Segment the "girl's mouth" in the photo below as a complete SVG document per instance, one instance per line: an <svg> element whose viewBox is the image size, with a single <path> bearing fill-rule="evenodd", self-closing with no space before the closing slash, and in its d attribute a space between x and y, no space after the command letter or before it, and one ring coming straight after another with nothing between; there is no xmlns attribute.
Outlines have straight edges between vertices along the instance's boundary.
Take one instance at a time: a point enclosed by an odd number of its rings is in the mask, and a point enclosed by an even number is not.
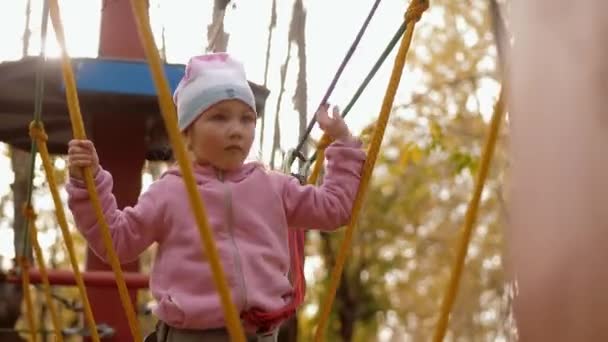
<svg viewBox="0 0 608 342"><path fill-rule="evenodd" d="M234 145L233 145L226 147L225 150L230 151L242 151L242 148L240 146Z"/></svg>

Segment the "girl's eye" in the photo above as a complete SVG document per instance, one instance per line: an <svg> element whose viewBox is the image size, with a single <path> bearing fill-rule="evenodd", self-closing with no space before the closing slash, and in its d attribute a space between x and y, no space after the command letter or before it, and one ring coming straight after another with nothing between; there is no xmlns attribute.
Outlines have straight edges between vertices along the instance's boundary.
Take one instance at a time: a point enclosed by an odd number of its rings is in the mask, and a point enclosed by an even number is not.
<svg viewBox="0 0 608 342"><path fill-rule="evenodd" d="M242 117L242 121L246 123L250 123L255 121L255 118L253 116L249 115L246 115Z"/></svg>
<svg viewBox="0 0 608 342"><path fill-rule="evenodd" d="M245 113L241 118L242 121L248 123L254 122L256 121L256 117L255 114L251 113Z"/></svg>
<svg viewBox="0 0 608 342"><path fill-rule="evenodd" d="M222 113L217 113L212 115L211 119L215 121L225 121L227 116Z"/></svg>

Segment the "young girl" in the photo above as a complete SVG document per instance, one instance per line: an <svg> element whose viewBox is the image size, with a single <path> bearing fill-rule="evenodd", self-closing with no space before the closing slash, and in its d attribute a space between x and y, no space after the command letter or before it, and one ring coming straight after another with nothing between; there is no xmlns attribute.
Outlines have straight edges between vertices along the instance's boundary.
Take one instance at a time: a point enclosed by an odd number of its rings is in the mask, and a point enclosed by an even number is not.
<svg viewBox="0 0 608 342"><path fill-rule="evenodd" d="M335 107L332 118L327 114L327 105L316 114L321 129L335 140L326 150L327 168L323 184L318 187L300 184L294 177L269 170L257 162L244 163L253 142L257 117L254 98L241 63L224 52L191 58L174 95L178 116L178 124L191 156L199 192L205 204L209 221L235 305L245 318L249 310L276 311L288 304L293 294L293 288L288 275L290 271L289 229L305 229L334 230L347 223L358 186L365 155L360 142L353 137ZM179 167L170 168L142 194L135 206L119 210L112 192L112 175L100 166L93 142L86 140L73 140L69 142L68 156L70 180L67 186L68 202L78 228L98 256L105 258L105 249L83 179L82 167L92 167L105 217L110 227L114 249L122 262L132 261L155 241L159 246L150 277L150 290L158 304L154 311L159 320L157 331L158 341L223 341L229 339L218 294L213 283L210 267L202 252L202 245ZM260 333L260 327L243 318L244 329L253 336ZM277 333L273 329L269 341L275 341Z"/></svg>

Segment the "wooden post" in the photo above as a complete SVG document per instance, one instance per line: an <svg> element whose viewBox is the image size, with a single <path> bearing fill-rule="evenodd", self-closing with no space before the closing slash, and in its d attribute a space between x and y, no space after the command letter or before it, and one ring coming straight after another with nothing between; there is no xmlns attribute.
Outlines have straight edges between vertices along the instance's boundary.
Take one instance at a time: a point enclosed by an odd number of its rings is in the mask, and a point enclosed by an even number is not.
<svg viewBox="0 0 608 342"><path fill-rule="evenodd" d="M517 283L515 314L521 341L607 341L606 314L608 306L608 273L606 266L608 259L608 114L605 97L608 92L608 20L608 2L601 0L568 1L562 0L538 0L534 1L514 1L511 22L515 40L511 63L510 115L512 144L512 165L511 222L507 232L509 256L507 261Z"/></svg>
<svg viewBox="0 0 608 342"><path fill-rule="evenodd" d="M126 115L119 113L104 113L94 117L92 121L92 129L90 135L96 146L100 159L101 165L112 173L114 182L113 191L119 208L136 204L141 188L141 173L145 160L145 124L143 115ZM144 60L144 52L140 42L129 0L104 0L101 23L99 53L99 57ZM117 289L88 287L88 293L97 323L105 323L113 327L116 331L114 337L106 341L132 341L127 319L122 307ZM86 268L91 271L102 270L111 270L110 266L105 264L88 249ZM122 266L124 272L139 272L139 262L136 261ZM137 289L130 289L130 294L135 308L136 307Z"/></svg>

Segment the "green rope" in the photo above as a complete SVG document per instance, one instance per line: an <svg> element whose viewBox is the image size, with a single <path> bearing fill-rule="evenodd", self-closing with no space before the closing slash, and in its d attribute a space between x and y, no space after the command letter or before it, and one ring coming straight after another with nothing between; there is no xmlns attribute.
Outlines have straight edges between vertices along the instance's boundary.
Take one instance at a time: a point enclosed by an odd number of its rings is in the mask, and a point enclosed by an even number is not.
<svg viewBox="0 0 608 342"><path fill-rule="evenodd" d="M42 110L44 95L44 69L46 57L46 41L49 13L48 0L43 1L43 6L41 30L41 43L40 52L37 61L37 66L35 82L34 115L34 120L37 124L41 123ZM36 143L32 141L30 152L30 160L29 177L30 181L28 184L26 202L27 207L32 205L33 186L33 181L35 169L35 162L37 151ZM24 225L22 229L23 233L23 241L21 255L17 254L18 258L30 254L29 237L29 221L26 216L24 221ZM16 206L20 204L15 203Z"/></svg>
<svg viewBox="0 0 608 342"><path fill-rule="evenodd" d="M372 68L355 93L350 101L344 109L341 115L342 115L343 119L348 114L359 98L367 86L373 78L382 65L385 60L394 48L406 30L407 22L403 22L385 49ZM309 166L316 160L317 156L317 152L316 150L306 164Z"/></svg>

